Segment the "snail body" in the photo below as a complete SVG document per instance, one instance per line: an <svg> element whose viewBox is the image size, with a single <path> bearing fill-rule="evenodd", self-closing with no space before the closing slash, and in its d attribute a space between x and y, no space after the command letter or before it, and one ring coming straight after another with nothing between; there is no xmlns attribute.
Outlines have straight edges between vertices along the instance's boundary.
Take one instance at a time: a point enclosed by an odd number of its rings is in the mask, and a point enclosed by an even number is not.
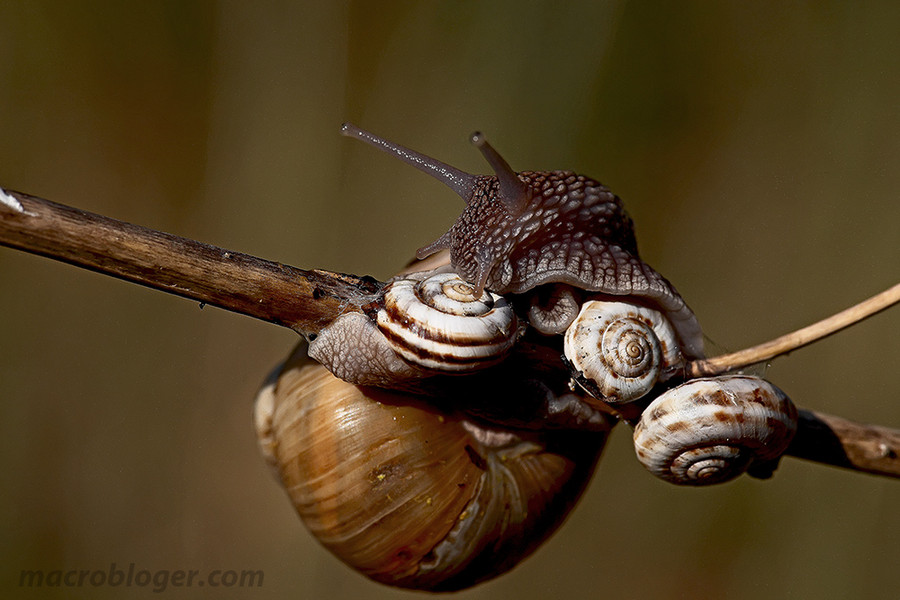
<svg viewBox="0 0 900 600"><path fill-rule="evenodd" d="M442 373L465 374L503 362L521 333L515 313L506 302L516 302L514 296L528 296L527 322L540 334L555 335L565 331L579 313L582 296L600 295L658 309L669 323L677 341L672 343L687 359L703 356L702 332L694 315L674 288L639 257L631 219L624 210L620 199L597 181L569 171L529 172L515 173L479 133L471 137L495 172L494 176L472 175L345 123L342 132L373 145L438 178L466 200L466 208L448 232L416 253L420 260L440 250L449 250L449 267L460 279L451 283L438 277L453 277L440 267L428 273L407 275L393 281L360 313L349 313L339 317L310 340L310 355L339 377L351 383L409 390L410 382ZM453 301L435 304L431 288L457 296Z"/></svg>
<svg viewBox="0 0 900 600"><path fill-rule="evenodd" d="M638 460L653 474L669 482L684 485L705 485L725 482L743 473L754 463L775 460L784 453L797 430L798 412L784 392L766 380L756 377L734 375L729 376L694 379L661 394L645 410L634 431L634 444Z"/></svg>
<svg viewBox="0 0 900 600"><path fill-rule="evenodd" d="M339 380L308 358L301 346L258 394L255 415L261 449L284 486L302 520L317 539L344 562L369 577L386 584L436 591L460 589L508 570L536 549L562 522L588 482L609 430L583 435L551 435L486 426L462 416L440 411L411 396L386 390L360 387Z"/></svg>
<svg viewBox="0 0 900 600"><path fill-rule="evenodd" d="M480 150L494 171L495 176L473 175L345 123L342 132L392 154L443 182L465 200L466 208L450 229L434 242L420 249L416 256L423 258L441 249L449 249L452 269L474 286L478 296L485 287L499 294L522 294L546 284L566 284L580 290L641 298L656 305L671 321L686 355L693 358L703 355L702 333L693 313L672 285L639 257L631 219L624 210L621 200L596 180L570 171L524 171L517 174L478 132L470 139Z"/></svg>

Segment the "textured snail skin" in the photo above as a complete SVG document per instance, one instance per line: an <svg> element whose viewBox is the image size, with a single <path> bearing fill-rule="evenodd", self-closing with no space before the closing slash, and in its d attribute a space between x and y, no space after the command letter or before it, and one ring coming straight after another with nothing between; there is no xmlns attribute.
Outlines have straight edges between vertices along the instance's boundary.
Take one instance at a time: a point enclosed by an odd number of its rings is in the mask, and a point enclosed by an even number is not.
<svg viewBox="0 0 900 600"><path fill-rule="evenodd" d="M402 359L379 330L374 321L364 314L355 312L342 315L318 333L309 343L309 355L325 367L338 378L353 383L395 389L404 389L406 385L414 385L416 381L429 376L428 372Z"/></svg>
<svg viewBox="0 0 900 600"><path fill-rule="evenodd" d="M663 310L677 331L684 352L690 359L703 356L702 332L691 310L668 281L639 258L632 222L618 197L596 180L570 171L514 172L479 133L471 137L495 171L495 176L472 175L345 123L343 133L360 139L394 155L445 183L466 201L466 208L448 232L416 254L420 259L436 251L449 248L453 269L479 289L486 288L500 294L520 294L547 283L564 283L583 290L647 298Z"/></svg>
<svg viewBox="0 0 900 600"><path fill-rule="evenodd" d="M582 303L580 290L570 285L557 283L538 287L529 294L527 313L528 322L535 330L545 335L555 335L564 333L579 312Z"/></svg>
<svg viewBox="0 0 900 600"><path fill-rule="evenodd" d="M662 394L647 407L634 431L634 443L638 459L651 473L670 482L685 485L705 485L725 482L743 473L754 463L775 460L785 452L797 430L798 414L792 402L779 388L761 378L746 376L726 376L691 380Z"/></svg>
<svg viewBox="0 0 900 600"><path fill-rule="evenodd" d="M621 293L629 293L636 282L640 288L645 277L641 273L632 221L625 212L620 199L597 181L569 171L521 172L516 175L524 187L521 205L514 207L499 200L500 184L496 177L477 176L472 196L467 201L467 208L450 229L439 241L420 252L420 257L443 247L450 248L452 264L461 275L472 281L484 280L487 288L503 293L521 293L546 282L564 282L586 289L617 288L623 284L629 287Z"/></svg>
<svg viewBox="0 0 900 600"><path fill-rule="evenodd" d="M320 542L344 562L372 579L394 586L441 591L460 589L505 572L535 550L562 522L588 483L609 430L588 434L540 434L488 428L454 414L443 414L407 395L347 384L306 358L302 345L280 370L271 377L258 396L255 417L261 450L281 481L303 522Z"/></svg>

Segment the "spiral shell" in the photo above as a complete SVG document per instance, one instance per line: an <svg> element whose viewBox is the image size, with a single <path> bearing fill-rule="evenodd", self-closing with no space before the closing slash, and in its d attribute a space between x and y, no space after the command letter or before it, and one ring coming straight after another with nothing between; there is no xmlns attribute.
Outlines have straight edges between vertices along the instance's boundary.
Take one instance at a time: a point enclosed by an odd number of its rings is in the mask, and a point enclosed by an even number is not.
<svg viewBox="0 0 900 600"><path fill-rule="evenodd" d="M375 580L394 586L442 591L459 589L503 573L530 554L560 525L586 487L609 431L538 433L483 426L459 415L439 412L413 396L346 383L307 358L302 346L261 390L256 402L255 417L261 450L282 483L303 522L318 541L348 565ZM473 390L473 394L496 395L495 390Z"/></svg>
<svg viewBox="0 0 900 600"><path fill-rule="evenodd" d="M516 341L518 323L513 309L502 296L486 291L478 297L474 297L474 287L453 273L436 273L421 279L406 277L391 282L385 292L384 305L377 313L377 325L395 351L408 361L429 369L453 372L462 372L489 366L501 361Z"/></svg>
<svg viewBox="0 0 900 600"><path fill-rule="evenodd" d="M583 305L578 315L566 331L564 341L564 353L573 370L576 381L600 399L613 404L633 401L647 394L657 382L666 380L684 364L673 329L662 313L645 307L621 302L590 300Z"/></svg>
<svg viewBox="0 0 900 600"><path fill-rule="evenodd" d="M727 376L692 380L662 394L647 407L634 431L634 444L638 460L656 476L673 483L685 485L704 485L725 482L743 473L755 461L774 460L786 451L797 429L798 413L792 402L779 388L761 378L746 376Z"/></svg>

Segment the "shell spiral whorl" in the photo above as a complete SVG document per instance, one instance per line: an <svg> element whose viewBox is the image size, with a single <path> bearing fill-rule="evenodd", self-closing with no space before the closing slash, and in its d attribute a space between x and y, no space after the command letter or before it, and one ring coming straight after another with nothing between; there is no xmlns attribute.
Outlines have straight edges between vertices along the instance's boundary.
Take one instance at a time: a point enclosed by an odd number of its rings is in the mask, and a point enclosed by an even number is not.
<svg viewBox="0 0 900 600"><path fill-rule="evenodd" d="M634 444L638 460L656 476L673 483L685 485L704 485L725 482L743 473L755 461L774 460L785 452L796 431L798 415L793 403L779 388L761 378L746 376L726 376L692 380L662 394L647 407L634 431Z"/></svg>
<svg viewBox="0 0 900 600"><path fill-rule="evenodd" d="M378 312L376 321L378 326L396 352L408 361L424 367L443 371L460 372L489 366L502 360L516 340L518 323L512 308L502 296L486 291L474 298L474 287L453 273L438 273L419 279L407 277L393 281L385 291L384 306Z"/></svg>
<svg viewBox="0 0 900 600"><path fill-rule="evenodd" d="M578 316L566 331L564 343L565 356L576 372L576 379L585 382L591 393L598 393L603 396L602 400L612 403L621 403L635 400L646 394L659 380L664 378L682 362L673 330L660 312L640 306L619 302L593 301L585 302Z"/></svg>
<svg viewBox="0 0 900 600"><path fill-rule="evenodd" d="M635 318L626 318L616 320L609 324L602 333L601 349L604 355L604 360L613 367L616 374L621 377L634 378L654 367L658 367L661 355L660 344L655 335L651 335L652 329L647 328L645 323Z"/></svg>

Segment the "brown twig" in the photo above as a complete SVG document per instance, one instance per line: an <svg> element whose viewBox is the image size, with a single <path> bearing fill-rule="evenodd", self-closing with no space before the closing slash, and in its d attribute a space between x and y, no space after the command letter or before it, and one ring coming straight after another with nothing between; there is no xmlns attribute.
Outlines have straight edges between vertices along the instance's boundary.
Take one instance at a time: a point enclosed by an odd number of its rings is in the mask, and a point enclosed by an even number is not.
<svg viewBox="0 0 900 600"><path fill-rule="evenodd" d="M38 254L287 327L306 335L315 333L344 312L358 310L373 299L381 284L373 279L316 270L304 270L223 249L57 204L18 192L0 191L0 244ZM900 431L855 423L841 418L802 410L800 428L788 454L814 461L885 476L900 477ZM780 339L797 338L803 346L888 306L890 302L876 309L870 308L854 316L835 315L830 331L826 325L818 335L803 329ZM774 345L778 340L765 345L783 349L768 358L800 345Z"/></svg>
<svg viewBox="0 0 900 600"><path fill-rule="evenodd" d="M874 474L891 476L900 478L900 431L884 427L856 423L843 418L807 410L801 410L798 431L786 454L817 462Z"/></svg>
<svg viewBox="0 0 900 600"><path fill-rule="evenodd" d="M687 377L692 378L721 374L772 359L815 342L876 314L899 302L900 302L900 283L856 305L811 325L758 345L732 353L711 358L692 361L686 367Z"/></svg>
<svg viewBox="0 0 900 600"><path fill-rule="evenodd" d="M344 311L359 310L360 305L368 302L378 286L375 279L315 270L303 270L83 211L21 193L0 190L6 201L0 203L0 244L48 257L290 328L302 334L316 333Z"/></svg>

